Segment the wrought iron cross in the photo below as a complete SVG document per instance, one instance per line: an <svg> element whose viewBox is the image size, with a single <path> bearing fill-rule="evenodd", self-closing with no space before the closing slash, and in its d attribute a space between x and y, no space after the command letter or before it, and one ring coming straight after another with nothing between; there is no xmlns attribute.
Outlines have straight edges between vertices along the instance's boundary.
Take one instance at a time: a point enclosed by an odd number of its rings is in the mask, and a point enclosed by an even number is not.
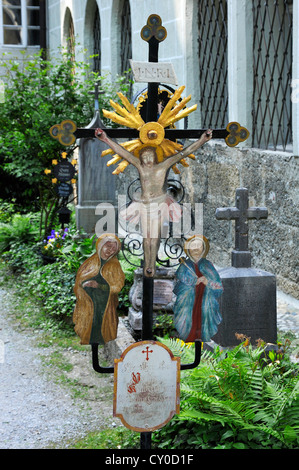
<svg viewBox="0 0 299 470"><path fill-rule="evenodd" d="M99 95L104 93L104 91L100 90L99 86L99 82L96 82L94 91L93 91L90 93L94 95L95 105L94 104L95 110L99 110Z"/></svg>
<svg viewBox="0 0 299 470"><path fill-rule="evenodd" d="M268 210L264 207L249 207L248 189L244 188L240 188L236 190L236 207L220 208L216 209L216 220L235 220L235 250L232 251L232 266L237 268L244 267L251 267L251 254L248 248L248 220L255 219L266 219L268 216Z"/></svg>

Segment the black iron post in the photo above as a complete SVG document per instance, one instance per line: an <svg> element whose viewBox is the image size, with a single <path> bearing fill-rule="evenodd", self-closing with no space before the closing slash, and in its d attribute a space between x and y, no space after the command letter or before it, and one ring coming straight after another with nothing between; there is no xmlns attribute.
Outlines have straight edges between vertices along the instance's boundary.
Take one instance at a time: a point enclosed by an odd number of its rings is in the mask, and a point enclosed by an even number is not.
<svg viewBox="0 0 299 470"><path fill-rule="evenodd" d="M143 300L142 307L143 305L142 332L142 340L153 340L153 294L154 282L153 278L149 278L145 276L143 278Z"/></svg>
<svg viewBox="0 0 299 470"><path fill-rule="evenodd" d="M147 106L146 121L149 122L157 121L158 101L158 91L159 83L148 83L148 95ZM158 62L158 57L159 41L153 36L149 42L149 62Z"/></svg>

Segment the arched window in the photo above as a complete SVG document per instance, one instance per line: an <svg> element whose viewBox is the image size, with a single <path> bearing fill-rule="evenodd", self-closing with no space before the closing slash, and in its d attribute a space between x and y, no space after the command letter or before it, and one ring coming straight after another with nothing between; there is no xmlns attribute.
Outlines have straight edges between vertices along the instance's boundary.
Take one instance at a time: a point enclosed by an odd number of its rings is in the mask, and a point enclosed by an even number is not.
<svg viewBox="0 0 299 470"><path fill-rule="evenodd" d="M75 55L75 41L74 26L72 16L70 16L69 29L67 41L68 47L68 51L73 58Z"/></svg>
<svg viewBox="0 0 299 470"><path fill-rule="evenodd" d="M132 45L131 22L131 18L130 5L129 0L124 0L122 7L121 14L121 73L122 73L130 69L130 64L129 60L132 59Z"/></svg>
<svg viewBox="0 0 299 470"><path fill-rule="evenodd" d="M97 6L95 12L94 16L93 33L93 45L94 49L93 54L95 55L94 60L94 67L93 65L94 72L96 72L100 74L101 70L101 31L100 16L98 7Z"/></svg>
<svg viewBox="0 0 299 470"><path fill-rule="evenodd" d="M85 60L89 62L90 70L100 74L101 72L101 18L99 9L96 0L88 0L86 4L83 34L83 40L84 48L87 52Z"/></svg>
<svg viewBox="0 0 299 470"><path fill-rule="evenodd" d="M228 86L227 79L228 75L227 56L227 0L203 0L198 2L199 8L198 16L199 36L199 72L201 115L201 121L203 126L208 126L214 128L219 128L226 127L228 120Z"/></svg>
<svg viewBox="0 0 299 470"><path fill-rule="evenodd" d="M253 102L253 127L252 132L253 146L260 148L276 150L278 146L285 150L287 145L291 143L292 138L291 91L290 85L292 77L292 32L293 28L292 13L293 0L278 0L274 2L267 0L255 0L252 2L253 8L253 75L254 79Z"/></svg>
<svg viewBox="0 0 299 470"><path fill-rule="evenodd" d="M67 49L67 51L70 55L73 60L75 59L75 36L74 25L71 12L68 7L65 14L63 34L64 43Z"/></svg>

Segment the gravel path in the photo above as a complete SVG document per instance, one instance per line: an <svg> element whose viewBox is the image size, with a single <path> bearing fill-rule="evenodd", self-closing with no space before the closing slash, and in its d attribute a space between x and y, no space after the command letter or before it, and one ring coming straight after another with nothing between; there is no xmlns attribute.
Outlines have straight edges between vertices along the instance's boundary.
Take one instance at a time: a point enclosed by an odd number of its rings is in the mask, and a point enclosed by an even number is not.
<svg viewBox="0 0 299 470"><path fill-rule="evenodd" d="M19 449L64 448L68 446L67 441L73 441L85 435L90 431L113 425L112 407L113 387L113 375L100 375L93 371L91 363L91 356L89 348L85 351L80 352L73 350L62 350L65 361L72 365L72 370L64 373L64 379L68 381L68 385L57 384L57 370L52 366L45 365L51 354L57 350L57 346L42 348L37 346L41 333L27 329L22 331L18 326L13 324L13 318L10 314L12 297L10 293L0 289L0 449ZM74 398L74 391L80 392L80 398ZM71 380L74 385L69 386Z"/></svg>

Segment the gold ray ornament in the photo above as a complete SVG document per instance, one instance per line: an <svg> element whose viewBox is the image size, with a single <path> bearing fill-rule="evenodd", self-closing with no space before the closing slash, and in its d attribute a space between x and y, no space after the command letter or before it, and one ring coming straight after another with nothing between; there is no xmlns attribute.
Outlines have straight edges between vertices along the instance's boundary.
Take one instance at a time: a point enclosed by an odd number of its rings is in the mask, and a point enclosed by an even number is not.
<svg viewBox="0 0 299 470"><path fill-rule="evenodd" d="M197 109L197 104L188 108L186 105L191 99L191 95L183 99L180 98L186 86L181 86L171 95L157 122L151 122L145 123L140 114L140 103L145 99L141 96L136 109L122 93L117 93L123 106L111 100L110 104L116 112L103 110L103 115L107 118L118 124L139 130L139 139L132 140L121 144L124 148L138 157L141 149L145 146L155 147L158 158L159 163L160 162L183 149L183 145L165 138L165 128L170 127L174 127L174 123L184 118ZM117 168L113 172L113 174L118 174L124 171L129 164L128 162L124 160L111 149L104 150L101 156L113 155L112 159L108 161L107 166L118 164ZM185 167L189 166L185 158L179 162ZM175 164L172 168L175 173L181 173ZM191 154L187 157L195 160L195 155Z"/></svg>

